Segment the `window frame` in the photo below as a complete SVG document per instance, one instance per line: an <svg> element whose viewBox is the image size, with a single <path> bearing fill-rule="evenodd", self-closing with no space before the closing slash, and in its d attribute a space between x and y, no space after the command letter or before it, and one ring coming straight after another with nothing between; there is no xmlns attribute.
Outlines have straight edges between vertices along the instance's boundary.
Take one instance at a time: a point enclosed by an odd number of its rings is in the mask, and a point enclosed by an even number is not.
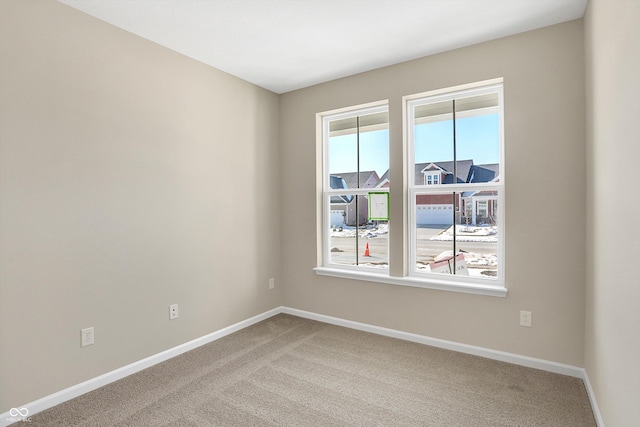
<svg viewBox="0 0 640 427"><path fill-rule="evenodd" d="M318 267L327 269L351 271L357 274L362 273L383 276L389 276L389 266L385 269L369 267L362 265L352 265L333 263L331 261L330 235L331 231L331 217L330 213L331 197L341 195L345 193L356 197L361 196L366 196L370 193L385 193L390 194L390 187L384 187L379 188L373 187L366 188L332 189L330 185L329 156L329 141L330 135L329 126L330 122L355 117L389 112L388 100L360 105L317 114L317 121L321 126L320 136L322 143L322 147L321 210L320 215L321 225L318 230L321 242L318 260ZM359 252L355 256L359 258Z"/></svg>
<svg viewBox="0 0 640 427"><path fill-rule="evenodd" d="M390 105L397 105L386 100L318 113L316 115L316 211L317 261L314 270L317 275L363 281L487 296L504 297L508 294L505 285L505 239L504 228L505 192L504 187L505 165L504 134L504 99L503 78L497 78L478 82L425 92L402 96L402 122L394 124ZM443 277L428 277L411 273L410 251L413 244L409 229L413 228L410 221L411 213L411 194L409 184L410 175L414 176L414 167L408 167L410 158L413 163L414 157L409 152L409 142L407 102L416 99L438 95L449 94L487 87L495 84L500 87L499 97L500 167L499 197L497 203L500 226L498 233L502 237L498 244L499 256L500 280L484 279L465 281ZM330 248L327 231L330 227L330 213L324 205L330 198L325 199L324 189L329 175L327 153L328 144L325 144L324 119L329 116L335 116L374 107L385 106L389 112L389 142L390 160L393 156L394 138L400 139L400 135L394 135L391 129L402 129L402 170L392 169L391 162L389 172L395 177L402 177L402 182L395 182L391 187L402 194L391 197L391 217L389 221L389 250L401 242L403 250L401 257L393 260L389 252L389 266L386 270L364 268L360 266L325 264L329 257ZM444 188L445 192L451 192L450 184L440 184L428 186L430 190ZM390 193L391 189L375 188ZM398 265L398 259L402 259L402 265ZM401 218L393 219L399 213Z"/></svg>
<svg viewBox="0 0 640 427"><path fill-rule="evenodd" d="M404 167L408 190L404 192L407 198L407 232L409 240L407 267L408 276L428 281L435 281L456 286L468 284L486 285L504 289L505 285L505 254L504 245L505 241L504 198L504 95L502 79L497 79L487 82L480 82L468 85L410 95L403 97L404 139L404 146L406 154ZM498 96L498 105L490 108L498 114L500 179L496 182L478 183L465 183L426 185L415 182L414 119L414 111L416 107L457 99L461 99L495 92ZM498 192L497 255L498 259L497 278L486 278L474 276L450 275L418 271L417 266L417 257L416 196L422 194L459 194L468 191L494 191ZM477 112L486 112L485 108ZM471 116L465 112L466 117Z"/></svg>

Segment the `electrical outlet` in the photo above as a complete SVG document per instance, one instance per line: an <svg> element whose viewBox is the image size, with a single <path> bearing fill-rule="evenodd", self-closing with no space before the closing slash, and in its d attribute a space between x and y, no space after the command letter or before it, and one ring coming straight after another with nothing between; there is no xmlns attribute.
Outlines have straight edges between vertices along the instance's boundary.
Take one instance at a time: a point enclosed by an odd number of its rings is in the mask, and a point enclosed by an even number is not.
<svg viewBox="0 0 640 427"><path fill-rule="evenodd" d="M521 326L530 327L532 326L532 315L530 311L520 311L520 324Z"/></svg>
<svg viewBox="0 0 640 427"><path fill-rule="evenodd" d="M94 329L95 328L91 327L90 328L86 328L81 330L81 347L89 346L94 344Z"/></svg>
<svg viewBox="0 0 640 427"><path fill-rule="evenodd" d="M270 278L269 281L269 289L274 289L275 285L275 283L274 278Z"/></svg>
<svg viewBox="0 0 640 427"><path fill-rule="evenodd" d="M178 308L178 304L173 304L169 306L169 316L170 320L172 320L178 318L179 316Z"/></svg>

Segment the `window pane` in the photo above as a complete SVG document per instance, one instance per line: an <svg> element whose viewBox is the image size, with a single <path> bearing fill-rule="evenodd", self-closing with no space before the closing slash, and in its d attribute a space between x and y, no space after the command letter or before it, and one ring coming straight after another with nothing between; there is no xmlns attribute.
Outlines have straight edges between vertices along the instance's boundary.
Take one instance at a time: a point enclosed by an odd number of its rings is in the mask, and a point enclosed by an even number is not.
<svg viewBox="0 0 640 427"><path fill-rule="evenodd" d="M491 93L455 100L456 120L456 149L459 171L457 176L465 175L465 182L473 183L482 182L488 182L498 179L499 173L500 145L498 105L498 93Z"/></svg>
<svg viewBox="0 0 640 427"><path fill-rule="evenodd" d="M389 258L388 253L389 244L388 243L388 221L375 221L364 229L360 231L358 264L362 266L383 269L388 269Z"/></svg>
<svg viewBox="0 0 640 427"><path fill-rule="evenodd" d="M366 196L342 195L331 197L329 247L330 264L335 264L355 266L362 266L388 269L388 221L375 221L369 222L367 216L368 202Z"/></svg>
<svg viewBox="0 0 640 427"><path fill-rule="evenodd" d="M415 250L417 272L432 272L431 268L434 267L435 272L450 274L449 270L440 266L439 262L453 254L453 246L452 239L442 238L444 233L452 227L454 216L453 194L422 194L416 195L416 246Z"/></svg>
<svg viewBox="0 0 640 427"><path fill-rule="evenodd" d="M374 113L362 114L329 122L328 154L329 188L334 189L372 189L389 187L388 173L389 159L388 112L378 110ZM362 194L356 196L345 191L344 194L330 196L329 216L330 220L328 258L328 263L335 265L361 266L388 269L388 226L386 221L369 221L368 202L367 196Z"/></svg>
<svg viewBox="0 0 640 427"><path fill-rule="evenodd" d="M469 275L474 276L493 278L497 277L498 269L498 206L497 202L498 196L498 191L477 191L462 193L463 210L464 214L457 223L456 232L456 250L464 253L465 260Z"/></svg>
<svg viewBox="0 0 640 427"><path fill-rule="evenodd" d="M332 180L334 176L340 179L348 179L342 176L347 173L355 173L357 170L358 160L357 137L357 117L333 121L330 124L330 132L328 152L329 172L332 178ZM330 188L343 188L341 187L334 187L333 181ZM349 188L356 188L352 186Z"/></svg>
<svg viewBox="0 0 640 427"><path fill-rule="evenodd" d="M416 196L416 266L418 272L465 275L489 278L497 276L498 262L497 191L475 191L475 192L435 194L420 194ZM453 257L454 251L456 255L455 261ZM456 226L454 231L454 217Z"/></svg>
<svg viewBox="0 0 640 427"><path fill-rule="evenodd" d="M388 120L388 112L381 112L332 121L329 125L330 134L328 151L329 171L330 175L343 178L348 188L371 188L388 186L389 153Z"/></svg>
<svg viewBox="0 0 640 427"><path fill-rule="evenodd" d="M447 184L454 182L453 175L454 171L453 164L454 156L453 133L453 101L447 101L416 106L414 110L414 149L415 185L424 185ZM437 176L436 181L433 175Z"/></svg>
<svg viewBox="0 0 640 427"><path fill-rule="evenodd" d="M360 169L361 173L360 188L389 187L388 177L389 161L389 146L388 123L384 123L384 129L361 133L360 140Z"/></svg>
<svg viewBox="0 0 640 427"><path fill-rule="evenodd" d="M500 183L501 133L500 103L501 97L501 87L477 88L411 100L407 104L411 112L411 120L413 157L409 166L413 179L415 227L412 234L416 246L410 248L411 259L414 264L415 272L445 276L458 276L465 281L474 282L473 277L503 280L497 277L499 272L498 249L502 247L499 242L503 237L498 234L498 199L501 195L494 185L482 187L483 183ZM447 184L456 184L455 190ZM449 187L448 193L442 193Z"/></svg>

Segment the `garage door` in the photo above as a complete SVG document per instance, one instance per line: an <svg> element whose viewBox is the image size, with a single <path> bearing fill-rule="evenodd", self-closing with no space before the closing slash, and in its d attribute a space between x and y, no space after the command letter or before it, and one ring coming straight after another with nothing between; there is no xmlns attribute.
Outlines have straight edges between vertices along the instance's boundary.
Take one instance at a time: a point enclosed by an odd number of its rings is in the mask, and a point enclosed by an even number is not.
<svg viewBox="0 0 640 427"><path fill-rule="evenodd" d="M331 210L330 213L330 226L344 226L344 211L342 210Z"/></svg>
<svg viewBox="0 0 640 427"><path fill-rule="evenodd" d="M453 218L453 206L450 204L444 204L440 205L417 205L416 223L419 225L434 224L452 224Z"/></svg>

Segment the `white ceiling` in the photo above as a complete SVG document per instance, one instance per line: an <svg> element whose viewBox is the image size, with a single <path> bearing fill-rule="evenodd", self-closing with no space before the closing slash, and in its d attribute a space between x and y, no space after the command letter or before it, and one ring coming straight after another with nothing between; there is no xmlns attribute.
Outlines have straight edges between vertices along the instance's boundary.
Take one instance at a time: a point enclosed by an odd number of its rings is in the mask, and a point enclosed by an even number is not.
<svg viewBox="0 0 640 427"><path fill-rule="evenodd" d="M282 93L365 71L582 17L588 0L59 0L59 1L140 36L277 93Z"/></svg>

